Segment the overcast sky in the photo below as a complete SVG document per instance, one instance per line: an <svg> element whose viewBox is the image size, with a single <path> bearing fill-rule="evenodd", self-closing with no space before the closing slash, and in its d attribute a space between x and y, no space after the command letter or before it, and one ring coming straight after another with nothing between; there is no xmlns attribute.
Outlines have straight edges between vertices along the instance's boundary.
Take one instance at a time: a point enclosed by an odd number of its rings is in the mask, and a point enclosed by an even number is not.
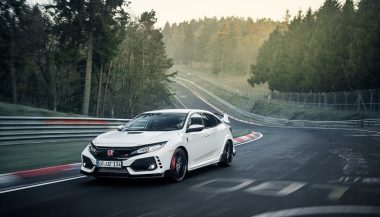
<svg viewBox="0 0 380 217"><path fill-rule="evenodd" d="M153 9L156 11L158 20L158 27L163 26L168 20L170 23L179 22L186 20L196 19L205 17L214 17L231 16L259 18L270 18L276 20L280 20L285 16L285 12L288 8L292 15L296 14L299 9L306 10L310 7L314 10L318 9L323 4L324 0L135 0L130 4L131 11L136 14L140 14L141 12Z"/></svg>
<svg viewBox="0 0 380 217"><path fill-rule="evenodd" d="M309 7L313 10L316 10L323 4L324 0L129 0L132 2L129 10L131 14L136 16L145 11L155 10L158 20L157 27L163 27L166 22L169 21L169 23L180 22L187 20L202 18L205 16L208 17L236 16L241 17L252 17L253 19L262 18L270 18L274 20L282 20L285 14L287 8L293 16L301 9L305 12ZM43 3L49 0L28 0L28 2L34 3L36 2Z"/></svg>

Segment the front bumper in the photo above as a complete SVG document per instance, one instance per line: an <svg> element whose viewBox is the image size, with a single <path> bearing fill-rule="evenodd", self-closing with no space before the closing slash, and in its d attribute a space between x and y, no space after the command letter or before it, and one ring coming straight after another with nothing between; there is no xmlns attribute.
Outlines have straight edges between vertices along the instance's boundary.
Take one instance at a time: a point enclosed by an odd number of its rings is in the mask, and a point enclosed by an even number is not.
<svg viewBox="0 0 380 217"><path fill-rule="evenodd" d="M116 158L102 159L100 160L115 161L121 161L121 168L117 168L97 167L98 159L89 152L88 147L86 147L82 153L81 157L82 159L82 163L80 172L85 175L99 177L110 177L133 178L148 178L163 177L170 168L170 160L172 156L173 152L169 150L163 148L159 150L149 153L139 155L128 158ZM150 165L156 165L153 167L149 168Z"/></svg>

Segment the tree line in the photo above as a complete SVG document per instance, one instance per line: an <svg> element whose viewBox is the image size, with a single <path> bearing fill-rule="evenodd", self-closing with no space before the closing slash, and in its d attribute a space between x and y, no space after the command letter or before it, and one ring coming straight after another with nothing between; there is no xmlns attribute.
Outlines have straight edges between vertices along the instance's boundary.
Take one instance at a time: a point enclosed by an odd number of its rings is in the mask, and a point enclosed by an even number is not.
<svg viewBox="0 0 380 217"><path fill-rule="evenodd" d="M145 110L170 105L169 92L167 88L168 78L173 75L166 72L173 64L172 60L167 57L161 31L153 27L156 21L156 15L154 11L146 12L133 20L125 10L130 3L123 0L52 0L49 4L39 5L28 5L25 0L5 0L0 2L0 100L51 109L57 111L79 113L86 115L109 117L131 117Z"/></svg>
<svg viewBox="0 0 380 217"><path fill-rule="evenodd" d="M352 0L347 0L341 5L338 0L326 0L322 6L315 12L309 10L305 13L300 11L287 25L278 27L271 33L269 38L259 50L257 62L251 66L252 77L247 81L252 85L268 82L270 90L294 92L322 92L341 91L363 89L380 88L380 18L378 14L380 10L380 1L374 0L362 0L355 5Z"/></svg>
<svg viewBox="0 0 380 217"><path fill-rule="evenodd" d="M283 24L267 19L260 19L255 21L251 18L227 17L223 17L219 19L215 18L206 18L170 24L167 22L163 30L164 39L167 45L167 52L172 57L176 64L184 64L190 67L198 66L204 69L209 69L214 73L247 73L251 64L254 63L259 49L268 36L277 26Z"/></svg>

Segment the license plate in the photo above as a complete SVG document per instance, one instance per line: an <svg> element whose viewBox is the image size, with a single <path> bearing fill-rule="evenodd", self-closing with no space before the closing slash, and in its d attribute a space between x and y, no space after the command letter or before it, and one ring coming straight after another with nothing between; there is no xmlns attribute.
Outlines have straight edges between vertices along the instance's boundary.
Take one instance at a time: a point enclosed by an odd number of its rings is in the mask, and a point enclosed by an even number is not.
<svg viewBox="0 0 380 217"><path fill-rule="evenodd" d="M98 160L97 162L97 166L100 167L115 168L121 168L122 164L121 166L121 161L106 161Z"/></svg>

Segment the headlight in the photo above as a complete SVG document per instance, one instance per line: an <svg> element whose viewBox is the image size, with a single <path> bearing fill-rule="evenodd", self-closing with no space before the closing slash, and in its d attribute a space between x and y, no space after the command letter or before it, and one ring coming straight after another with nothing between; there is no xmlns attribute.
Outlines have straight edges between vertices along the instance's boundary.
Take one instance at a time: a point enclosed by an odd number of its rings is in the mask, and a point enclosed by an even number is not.
<svg viewBox="0 0 380 217"><path fill-rule="evenodd" d="M97 154L97 150L95 145L91 142L90 142L89 146L88 144L89 151L91 154L96 155Z"/></svg>
<svg viewBox="0 0 380 217"><path fill-rule="evenodd" d="M156 151L163 147L166 143L167 142L159 142L161 143L156 143L147 145L140 148L132 152L131 155L136 155L152 152Z"/></svg>

